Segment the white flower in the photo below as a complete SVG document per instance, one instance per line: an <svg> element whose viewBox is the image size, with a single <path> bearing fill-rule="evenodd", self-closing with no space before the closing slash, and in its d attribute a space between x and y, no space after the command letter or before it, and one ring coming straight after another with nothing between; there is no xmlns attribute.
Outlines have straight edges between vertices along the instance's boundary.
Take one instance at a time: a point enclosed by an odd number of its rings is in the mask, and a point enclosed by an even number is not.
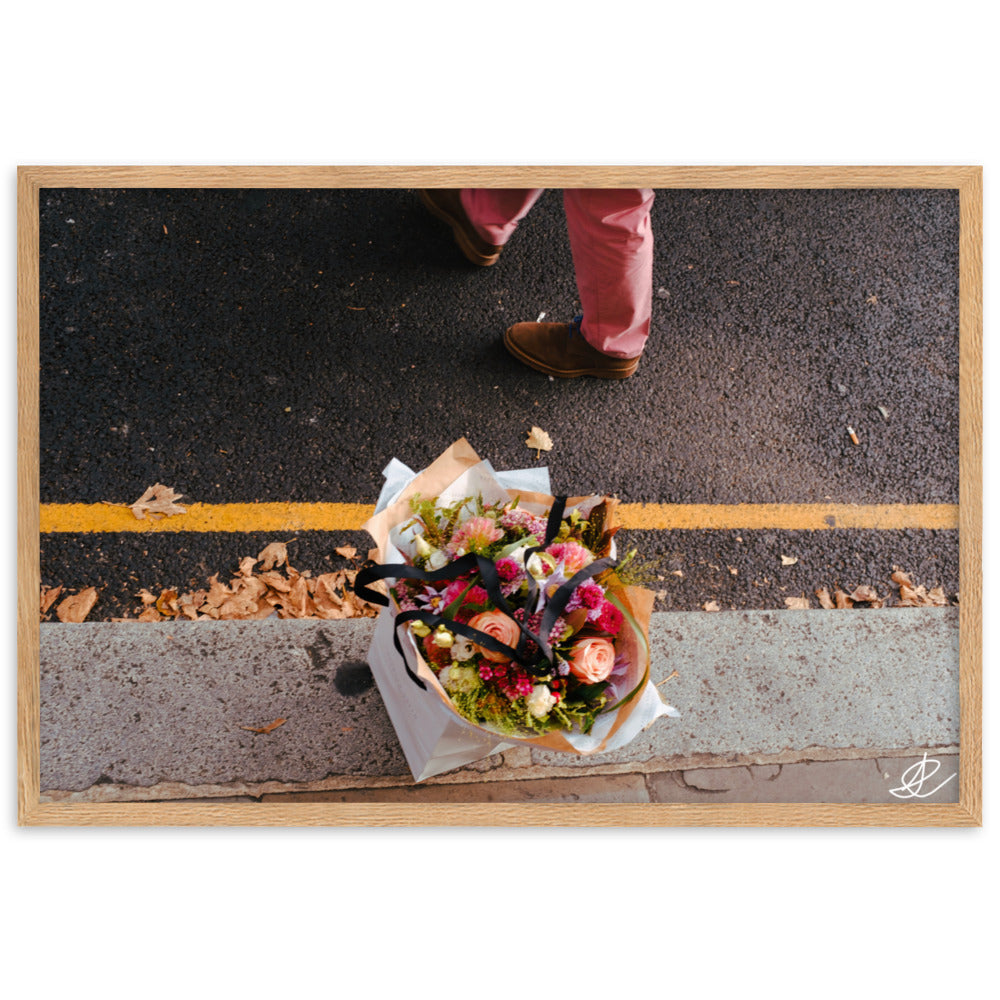
<svg viewBox="0 0 1000 1000"><path fill-rule="evenodd" d="M533 541L526 539L517 547L508 552L506 557L512 559L519 567L524 568L524 557L527 550L535 544Z"/></svg>
<svg viewBox="0 0 1000 1000"><path fill-rule="evenodd" d="M421 534L415 536L414 542L415 548L418 556L425 558L429 556L433 552L433 548L427 541L423 535Z"/></svg>
<svg viewBox="0 0 1000 1000"><path fill-rule="evenodd" d="M535 718L544 718L556 703L557 699L545 684L536 684L531 693L525 700L529 711Z"/></svg>
<svg viewBox="0 0 1000 1000"><path fill-rule="evenodd" d="M444 567L448 562L448 555L444 550L438 549L433 549L425 564L427 569L433 571Z"/></svg>
<svg viewBox="0 0 1000 1000"><path fill-rule="evenodd" d="M453 661L462 661L471 659L474 653L474 647L472 642L468 638L459 635L455 635L451 650L451 656Z"/></svg>

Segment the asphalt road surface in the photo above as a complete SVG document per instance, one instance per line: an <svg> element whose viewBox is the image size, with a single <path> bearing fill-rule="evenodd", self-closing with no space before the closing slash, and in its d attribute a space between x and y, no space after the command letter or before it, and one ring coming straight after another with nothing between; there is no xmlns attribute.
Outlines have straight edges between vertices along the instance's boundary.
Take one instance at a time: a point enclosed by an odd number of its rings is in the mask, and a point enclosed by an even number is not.
<svg viewBox="0 0 1000 1000"><path fill-rule="evenodd" d="M189 501L210 504L263 501L374 503L392 456L420 469L462 435L499 469L548 464L556 493L616 493L623 501L664 504L954 504L958 502L958 193L951 190L661 190L654 204L655 261L652 336L636 376L622 382L552 379L519 365L500 345L505 326L529 318L569 319L579 310L560 192L544 194L493 268L477 269L460 257L448 230L424 211L414 190L44 189L40 198L41 503L132 502L153 482L169 484ZM661 578L659 608L783 607L784 598L821 587L873 585L885 592L894 565L953 596L959 590L957 530L702 530L635 530L627 535ZM134 613L138 588L201 586L274 538L248 532L143 534L50 533L41 542L42 583L98 587L101 597L90 621ZM361 531L302 532L290 548L297 567L322 570L340 562L335 545L368 543ZM523 444L532 424L549 432L555 447L539 458Z"/></svg>

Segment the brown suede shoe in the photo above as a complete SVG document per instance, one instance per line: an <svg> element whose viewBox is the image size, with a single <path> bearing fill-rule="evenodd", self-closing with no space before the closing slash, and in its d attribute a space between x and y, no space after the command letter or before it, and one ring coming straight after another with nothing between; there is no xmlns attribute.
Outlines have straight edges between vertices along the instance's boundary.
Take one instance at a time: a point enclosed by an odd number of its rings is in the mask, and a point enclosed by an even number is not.
<svg viewBox="0 0 1000 1000"><path fill-rule="evenodd" d="M576 323L551 323L525 322L516 324L506 331L503 338L506 349L519 360L537 370L555 377L570 378L585 376L609 379L622 379L630 377L637 369L640 358L618 358L601 353L585 341Z"/></svg>
<svg viewBox="0 0 1000 1000"><path fill-rule="evenodd" d="M426 208L439 219L451 226L455 240L462 252L469 261L480 266L490 266L496 263L503 247L487 243L478 233L469 220L462 206L459 189L427 189L420 191L420 196Z"/></svg>

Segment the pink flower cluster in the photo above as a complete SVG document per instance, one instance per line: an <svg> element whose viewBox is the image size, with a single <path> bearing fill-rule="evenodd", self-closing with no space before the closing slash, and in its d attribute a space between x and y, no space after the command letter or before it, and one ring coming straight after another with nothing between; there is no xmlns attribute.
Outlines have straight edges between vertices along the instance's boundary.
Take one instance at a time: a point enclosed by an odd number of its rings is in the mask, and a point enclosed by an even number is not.
<svg viewBox="0 0 1000 1000"><path fill-rule="evenodd" d="M605 600L603 588L593 580L587 580L576 587L565 609L567 614L577 610L582 607L586 607L591 612L598 612Z"/></svg>
<svg viewBox="0 0 1000 1000"><path fill-rule="evenodd" d="M546 519L521 508L506 510L500 517L498 523L505 529L515 531L521 530L527 535L534 535L540 540L544 537L546 526Z"/></svg>
<svg viewBox="0 0 1000 1000"><path fill-rule="evenodd" d="M507 557L498 560L495 564L496 569L501 581L507 583L512 582L518 579L523 575L523 571L513 559Z"/></svg>
<svg viewBox="0 0 1000 1000"><path fill-rule="evenodd" d="M512 702L519 697L526 697L532 693L534 682L529 675L512 662L500 663L492 663L482 662L479 667L479 677L485 681L493 681Z"/></svg>

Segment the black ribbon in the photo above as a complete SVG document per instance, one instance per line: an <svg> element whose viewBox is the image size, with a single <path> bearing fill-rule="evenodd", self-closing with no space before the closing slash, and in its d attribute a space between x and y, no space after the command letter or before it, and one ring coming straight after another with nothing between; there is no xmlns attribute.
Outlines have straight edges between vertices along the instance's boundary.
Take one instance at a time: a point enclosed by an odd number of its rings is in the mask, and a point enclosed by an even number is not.
<svg viewBox="0 0 1000 1000"><path fill-rule="evenodd" d="M375 581L388 578L415 579L430 583L456 579L473 570L478 572L484 589L492 602L518 626L519 635L516 647L512 647L468 625L424 609L401 611L396 615L393 641L410 678L423 690L426 686L410 667L399 640L398 627L416 619L432 628L444 623L450 631L468 638L482 648L502 654L517 663L531 676L541 676L550 672L556 659L547 637L568 603L577 586L617 563L609 557L595 560L559 587L546 604L537 635L514 616L514 611L502 594L500 578L494 562L479 554L469 553L438 570L429 571L405 564L366 565L358 573L354 582L354 592L364 601L387 607L390 599L367 586ZM558 535L567 497L556 497L549 514L543 543L525 550L524 565L536 553L543 550ZM537 602L539 584L529 572L527 609Z"/></svg>

